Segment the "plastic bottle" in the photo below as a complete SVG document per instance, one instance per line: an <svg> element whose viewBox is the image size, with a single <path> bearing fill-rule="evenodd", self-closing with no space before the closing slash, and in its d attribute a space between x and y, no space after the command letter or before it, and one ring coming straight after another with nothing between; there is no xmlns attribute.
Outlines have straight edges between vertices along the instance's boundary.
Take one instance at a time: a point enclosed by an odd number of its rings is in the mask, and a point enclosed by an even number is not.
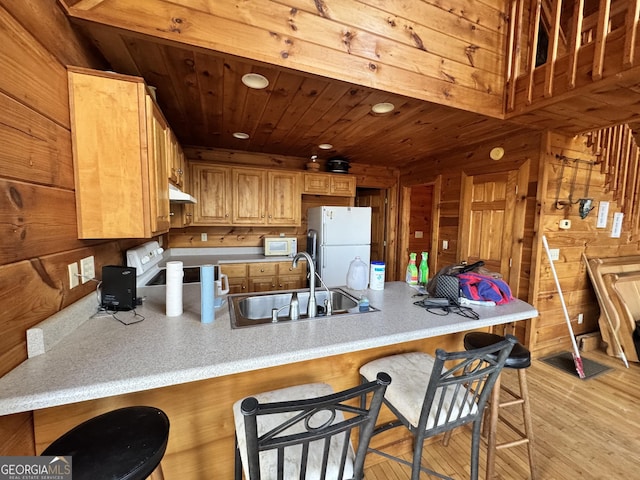
<svg viewBox="0 0 640 480"><path fill-rule="evenodd" d="M369 301L367 297L366 296L362 296L359 301L359 311L362 312L368 312L369 310Z"/></svg>
<svg viewBox="0 0 640 480"><path fill-rule="evenodd" d="M416 264L416 259L417 253L410 253L410 258L409 263L406 270L406 282L410 285L418 285L418 270Z"/></svg>
<svg viewBox="0 0 640 480"><path fill-rule="evenodd" d="M354 290L366 290L368 283L368 273L369 268L367 264L363 262L359 256L356 256L354 260L350 264L347 275L347 287Z"/></svg>
<svg viewBox="0 0 640 480"><path fill-rule="evenodd" d="M429 271L428 260L428 252L421 252L422 259L419 268L419 284L425 286L428 282Z"/></svg>

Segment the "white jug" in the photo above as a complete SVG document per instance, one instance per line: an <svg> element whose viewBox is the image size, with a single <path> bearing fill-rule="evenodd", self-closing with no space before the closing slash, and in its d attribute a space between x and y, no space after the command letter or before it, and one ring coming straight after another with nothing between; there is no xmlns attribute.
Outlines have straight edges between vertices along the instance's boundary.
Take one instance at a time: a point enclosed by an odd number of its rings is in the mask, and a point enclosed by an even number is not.
<svg viewBox="0 0 640 480"><path fill-rule="evenodd" d="M350 264L347 275L347 287L354 290L366 290L369 280L369 268L367 264L361 260L360 256L356 256L354 260Z"/></svg>
<svg viewBox="0 0 640 480"><path fill-rule="evenodd" d="M228 294L230 290L229 285L228 278L229 277L225 274L220 273L219 280L215 280L215 291L214 306L217 308L221 306L223 302L222 296Z"/></svg>

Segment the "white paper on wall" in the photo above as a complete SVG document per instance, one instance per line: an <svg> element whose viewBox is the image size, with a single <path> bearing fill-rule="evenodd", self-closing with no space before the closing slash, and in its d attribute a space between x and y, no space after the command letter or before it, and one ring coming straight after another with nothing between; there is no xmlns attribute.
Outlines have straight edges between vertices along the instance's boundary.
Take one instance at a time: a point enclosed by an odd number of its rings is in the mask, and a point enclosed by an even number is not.
<svg viewBox="0 0 640 480"><path fill-rule="evenodd" d="M598 207L597 225L595 226L598 228L606 228L607 224L607 220L609 207L609 201L600 201Z"/></svg>
<svg viewBox="0 0 640 480"><path fill-rule="evenodd" d="M623 220L624 214L619 212L617 212L616 214L615 212L613 219L613 223L611 235L612 238L620 238L621 234Z"/></svg>

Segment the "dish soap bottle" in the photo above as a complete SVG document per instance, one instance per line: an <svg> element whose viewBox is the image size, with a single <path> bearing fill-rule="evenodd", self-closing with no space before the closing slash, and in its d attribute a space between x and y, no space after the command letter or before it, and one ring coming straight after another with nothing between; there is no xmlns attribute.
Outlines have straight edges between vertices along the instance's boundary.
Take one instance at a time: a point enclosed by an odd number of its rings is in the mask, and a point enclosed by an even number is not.
<svg viewBox="0 0 640 480"><path fill-rule="evenodd" d="M418 285L418 270L416 264L416 259L417 253L410 253L410 258L409 263L406 270L406 282L410 285Z"/></svg>
<svg viewBox="0 0 640 480"><path fill-rule="evenodd" d="M428 252L421 252L422 259L419 268L419 284L425 286L428 281L429 270L428 261Z"/></svg>
<svg viewBox="0 0 640 480"><path fill-rule="evenodd" d="M347 275L347 287L354 290L366 290L368 283L368 265L357 255L354 260L351 261Z"/></svg>

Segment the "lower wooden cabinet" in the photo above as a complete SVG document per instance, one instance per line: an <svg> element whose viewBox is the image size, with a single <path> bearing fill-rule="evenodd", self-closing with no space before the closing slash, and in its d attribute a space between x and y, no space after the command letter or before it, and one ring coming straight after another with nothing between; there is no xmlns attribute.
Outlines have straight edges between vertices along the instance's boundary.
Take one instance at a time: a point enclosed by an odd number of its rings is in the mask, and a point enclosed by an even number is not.
<svg viewBox="0 0 640 480"><path fill-rule="evenodd" d="M230 294L254 292L264 292L269 291L298 289L306 287L307 266L305 261L300 261L296 268L292 268L292 261L285 261L281 262L224 263L220 267L220 271L228 276L230 292Z"/></svg>

